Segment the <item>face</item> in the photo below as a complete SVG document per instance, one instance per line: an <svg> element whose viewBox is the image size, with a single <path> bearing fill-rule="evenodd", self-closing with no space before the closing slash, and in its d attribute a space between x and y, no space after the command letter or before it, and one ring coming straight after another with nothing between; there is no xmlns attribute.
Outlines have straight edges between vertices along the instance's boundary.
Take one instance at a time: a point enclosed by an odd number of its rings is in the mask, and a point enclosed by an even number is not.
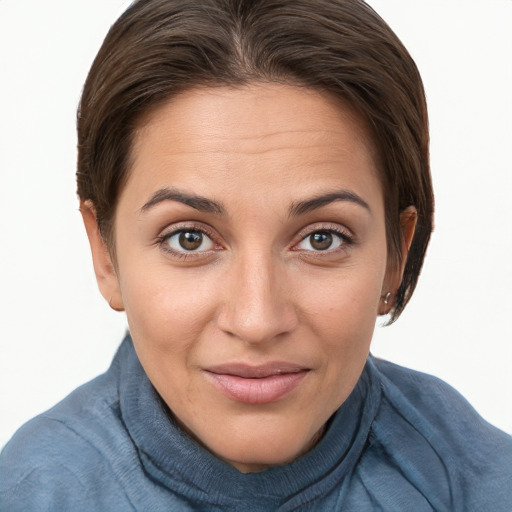
<svg viewBox="0 0 512 512"><path fill-rule="evenodd" d="M291 86L262 84L236 88L199 89L183 93L151 114L136 133L130 175L121 193L115 219L116 272L107 262L107 255L85 214L100 286L105 297L118 308L125 309L136 350L147 375L182 427L220 458L245 472L287 463L310 449L321 435L325 422L350 394L365 364L377 315L383 312L383 295L395 285L388 270L383 197L372 147L363 122L350 108L321 93Z"/></svg>

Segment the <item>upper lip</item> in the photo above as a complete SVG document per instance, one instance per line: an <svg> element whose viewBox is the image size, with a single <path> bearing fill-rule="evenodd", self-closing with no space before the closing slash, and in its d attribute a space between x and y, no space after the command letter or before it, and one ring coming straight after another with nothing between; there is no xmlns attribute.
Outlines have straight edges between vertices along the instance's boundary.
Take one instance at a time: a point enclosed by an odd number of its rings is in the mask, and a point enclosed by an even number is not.
<svg viewBox="0 0 512 512"><path fill-rule="evenodd" d="M261 365L251 365L240 363L223 364L204 368L205 371L212 373L223 375L227 375L245 378L264 378L283 374L296 373L309 370L310 369L296 364L283 362L272 362Z"/></svg>

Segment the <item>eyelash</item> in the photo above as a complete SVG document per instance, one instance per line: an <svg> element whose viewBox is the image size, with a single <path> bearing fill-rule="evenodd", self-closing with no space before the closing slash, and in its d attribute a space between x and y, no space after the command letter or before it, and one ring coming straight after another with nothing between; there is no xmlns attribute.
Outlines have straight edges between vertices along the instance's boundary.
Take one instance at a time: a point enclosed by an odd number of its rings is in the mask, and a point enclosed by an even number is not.
<svg viewBox="0 0 512 512"><path fill-rule="evenodd" d="M346 250L347 248L355 243L353 236L346 231L336 226L328 225L330 226L320 225L306 231L300 234L300 241L293 246L295 247L316 233L328 233L334 235L340 239L341 243L338 247L331 249L312 251L303 251L311 255L322 257L324 255L332 254L336 252ZM300 249L296 249L294 250L300 251Z"/></svg>
<svg viewBox="0 0 512 512"><path fill-rule="evenodd" d="M210 239L212 243L217 249L221 248L220 244L215 242L215 236L212 231L208 229L203 225L200 226L189 224L175 227L170 231L164 233L156 238L155 242L160 248L164 252L171 255L176 258L185 259L204 256L205 254L210 252L210 250L196 251L178 251L171 248L168 243L171 238L177 234L189 232L201 233Z"/></svg>
<svg viewBox="0 0 512 512"><path fill-rule="evenodd" d="M355 243L354 239L350 234L336 226L329 225L329 226L321 225L313 227L315 229L308 229L299 234L300 240L294 243L292 250L303 252L316 257L320 257L344 250ZM222 249L222 246L215 241L215 236L212 231L208 229L203 225L199 226L191 224L176 227L156 238L155 243L166 253L171 255L176 258L185 259L204 256L206 254L210 253L211 249L200 251L178 251L171 248L168 242L174 236L181 233L190 232L200 233L209 238L217 250ZM340 246L333 249L328 248L325 250L306 250L296 249L297 246L316 233L328 233L334 235L339 238L341 242Z"/></svg>

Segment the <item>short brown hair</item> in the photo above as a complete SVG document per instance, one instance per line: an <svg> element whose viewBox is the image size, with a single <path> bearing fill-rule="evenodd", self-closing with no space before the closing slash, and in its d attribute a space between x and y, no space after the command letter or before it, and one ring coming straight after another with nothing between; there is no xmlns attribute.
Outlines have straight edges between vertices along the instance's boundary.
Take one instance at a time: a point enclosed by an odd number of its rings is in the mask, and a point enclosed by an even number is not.
<svg viewBox="0 0 512 512"><path fill-rule="evenodd" d="M399 262L402 242L399 213L412 204L418 211L417 226L403 275L390 316L390 323L397 319L414 291L432 230L433 194L429 166L429 150L428 120L424 91L417 67L408 52L387 24L363 0L136 0L110 29L87 77L78 113L78 162L77 177L79 198L93 202L102 235L108 244L113 242L113 222L118 195L129 173L132 138L140 117L185 89L204 86L241 85L256 81L284 82L327 91L355 107L367 122L377 150L385 204L387 244L390 261Z"/></svg>

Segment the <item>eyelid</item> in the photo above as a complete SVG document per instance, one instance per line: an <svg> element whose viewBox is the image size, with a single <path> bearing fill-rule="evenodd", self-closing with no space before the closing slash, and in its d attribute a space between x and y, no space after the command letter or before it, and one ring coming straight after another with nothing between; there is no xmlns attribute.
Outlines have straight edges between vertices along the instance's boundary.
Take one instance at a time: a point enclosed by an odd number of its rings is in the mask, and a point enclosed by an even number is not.
<svg viewBox="0 0 512 512"><path fill-rule="evenodd" d="M204 253L209 251L214 248L214 241L205 233L201 231L189 229L183 229L175 232L165 237L166 249L167 247L171 250L177 253L189 254L196 253ZM188 250L183 247L179 247L181 244L181 238L184 233L191 234L195 234L200 235L200 244L198 248ZM206 244L206 247L202 249L200 247Z"/></svg>
<svg viewBox="0 0 512 512"><path fill-rule="evenodd" d="M310 253L321 256L331 254L335 252L347 249L347 247L355 243L355 238L353 233L348 229L338 224L330 223L323 223L316 223L300 230L296 237L292 245L292 250L297 251L301 251L306 253ZM333 249L327 249L323 251L318 250L318 251L303 249L299 248L298 245L313 234L322 231L331 233L339 237L343 242L337 247Z"/></svg>
<svg viewBox="0 0 512 512"><path fill-rule="evenodd" d="M196 257L200 257L217 250L224 250L223 244L219 242L219 236L215 230L206 224L195 221L182 221L164 228L161 232L155 239L154 243L159 246L164 252L181 258ZM355 237L351 230L339 224L328 222L318 222L307 226L299 231L296 235L291 245L291 250L323 254L330 254L339 250L345 249L356 242ZM176 234L187 230L200 232L210 238L215 246L213 249L198 251L176 251L169 247L163 247L166 241L171 237ZM326 231L334 234L342 239L343 243L335 249L327 249L324 251L314 251L297 248L298 244L314 233L321 231Z"/></svg>
<svg viewBox="0 0 512 512"><path fill-rule="evenodd" d="M181 258L190 258L203 256L215 250L219 250L223 249L222 245L217 241L219 237L214 230L207 225L196 221L184 221L166 227L156 238L154 243L159 246L161 250L168 254ZM164 245L171 237L179 233L187 231L193 231L200 232L211 240L215 247L213 249L194 251L179 251L172 249L169 245L165 246Z"/></svg>
<svg viewBox="0 0 512 512"><path fill-rule="evenodd" d="M303 240L310 235L316 232L324 231L331 232L337 234L343 238L348 242L353 243L355 242L355 236L352 231L345 227L341 225L335 223L329 222L322 223L321 221L317 223L311 224L304 228L299 231L296 235L294 245L299 242Z"/></svg>

